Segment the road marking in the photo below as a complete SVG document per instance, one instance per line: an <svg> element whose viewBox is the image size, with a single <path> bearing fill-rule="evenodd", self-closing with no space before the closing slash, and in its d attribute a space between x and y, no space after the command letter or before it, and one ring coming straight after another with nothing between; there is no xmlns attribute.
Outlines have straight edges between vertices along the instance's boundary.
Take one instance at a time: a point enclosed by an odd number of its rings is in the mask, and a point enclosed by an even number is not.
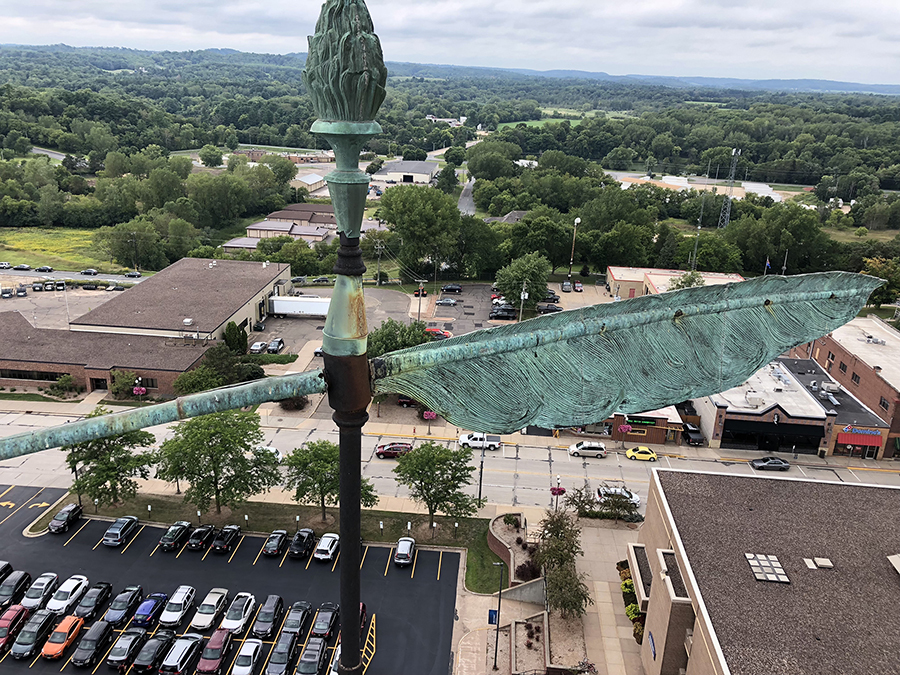
<svg viewBox="0 0 900 675"><path fill-rule="evenodd" d="M88 518L83 524L64 544L63 546L66 546L91 522Z"/></svg>
<svg viewBox="0 0 900 675"><path fill-rule="evenodd" d="M417 548L414 558L413 567L412 565L411 579L414 578L415 570L419 551Z"/></svg>
<svg viewBox="0 0 900 675"><path fill-rule="evenodd" d="M153 556L158 549L159 548L159 544L157 544L154 548L149 557L153 557Z"/></svg>
<svg viewBox="0 0 900 675"><path fill-rule="evenodd" d="M334 572L335 569L340 557L340 551L338 551L338 553L335 559L334 563L332 567L331 572Z"/></svg>
<svg viewBox="0 0 900 675"><path fill-rule="evenodd" d="M370 546L366 545L360 564L360 570L362 569L364 562L369 547Z"/></svg>
<svg viewBox="0 0 900 675"><path fill-rule="evenodd" d="M183 546L179 552L176 556L176 558L177 560L184 551L187 547L188 543L187 541Z"/></svg>
<svg viewBox="0 0 900 675"><path fill-rule="evenodd" d="M266 641L265 644L271 644L270 650L268 654L263 662L263 666L259 670L260 673L265 673L265 668L274 650L275 641L271 642ZM280 635L283 627L286 621L287 616L290 611L286 611L279 630L275 635Z"/></svg>
<svg viewBox="0 0 900 675"><path fill-rule="evenodd" d="M91 672L91 675L94 675L97 671L101 664L104 664L116 641L113 641L110 645L107 651L102 658L103 659L98 660L97 664Z"/></svg>
<svg viewBox="0 0 900 675"><path fill-rule="evenodd" d="M38 653L34 660L29 666L29 668L32 668L41 656L40 652L38 652Z"/></svg>
<svg viewBox="0 0 900 675"><path fill-rule="evenodd" d="M242 535L237 546L235 548L228 560L229 565L231 561L238 550L243 541L246 535Z"/></svg>
<svg viewBox="0 0 900 675"><path fill-rule="evenodd" d="M74 655L74 651L73 653L66 662L60 669L60 673L61 672L68 666L72 659Z"/></svg>
<svg viewBox="0 0 900 675"><path fill-rule="evenodd" d="M130 546L137 538L141 532L145 529L146 525L143 525L123 549L120 553L120 555L125 553Z"/></svg>
<svg viewBox="0 0 900 675"><path fill-rule="evenodd" d="M797 467L804 476L805 477L809 477L807 473L803 471L802 467L799 466Z"/></svg>
<svg viewBox="0 0 900 675"><path fill-rule="evenodd" d="M7 494L9 492L17 486L13 485L8 488L2 493L0 493L0 498L1 498Z"/></svg>
<svg viewBox="0 0 900 675"><path fill-rule="evenodd" d="M311 635L312 630L315 624L319 611L320 610L316 610L313 619L307 632L300 650L301 652L306 646Z"/></svg>
<svg viewBox="0 0 900 675"><path fill-rule="evenodd" d="M0 502L0 506L12 509L13 508L15 507L15 502L5 501L4 502Z"/></svg>
<svg viewBox="0 0 900 675"><path fill-rule="evenodd" d="M0 526L4 523L16 513L20 510L25 507L25 503L21 504L23 505L16 509L0 522ZM37 496L47 488L41 488L38 492L26 501L30 501L37 497Z"/></svg>
<svg viewBox="0 0 900 675"><path fill-rule="evenodd" d="M306 565L305 569L309 569L308 568L313 558L313 553L308 553L308 561Z"/></svg>
<svg viewBox="0 0 900 675"><path fill-rule="evenodd" d="M265 547L266 542L264 541L252 565L253 566L255 566Z"/></svg>
<svg viewBox="0 0 900 675"><path fill-rule="evenodd" d="M440 551L439 562L437 573L437 581L441 580L440 579L442 560L443 551Z"/></svg>
<svg viewBox="0 0 900 675"><path fill-rule="evenodd" d="M37 508L45 508L50 506L50 503L45 502L41 502L39 503L33 503L28 506L29 510L31 508L39 507Z"/></svg>
<svg viewBox="0 0 900 675"><path fill-rule="evenodd" d="M1 659L0 657L0 665L9 655L10 651L7 651Z"/></svg>
<svg viewBox="0 0 900 675"><path fill-rule="evenodd" d="M279 565L279 568L281 568L287 557L289 552L290 548L288 547Z"/></svg>
<svg viewBox="0 0 900 675"><path fill-rule="evenodd" d="M202 558L201 557L201 561L204 561L206 557L213 548L212 544L210 544L210 545L205 552Z"/></svg>
<svg viewBox="0 0 900 675"><path fill-rule="evenodd" d="M387 559L384 575L386 577L394 551L394 547L392 546L390 550L389 555Z"/></svg>
<svg viewBox="0 0 900 675"><path fill-rule="evenodd" d="M104 536L101 536L100 540L96 543L92 549L92 550L96 550L97 547L103 542L105 534Z"/></svg>

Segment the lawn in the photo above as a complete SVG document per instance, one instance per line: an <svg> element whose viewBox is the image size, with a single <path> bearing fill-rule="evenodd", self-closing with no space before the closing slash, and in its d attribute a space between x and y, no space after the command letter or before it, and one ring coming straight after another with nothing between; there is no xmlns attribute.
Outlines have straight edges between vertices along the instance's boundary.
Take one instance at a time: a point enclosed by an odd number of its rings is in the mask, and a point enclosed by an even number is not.
<svg viewBox="0 0 900 675"><path fill-rule="evenodd" d="M0 394L0 400L14 400L36 402L54 402L58 403L63 401L58 399L34 393L24 393L8 392L2 391Z"/></svg>
<svg viewBox="0 0 900 675"><path fill-rule="evenodd" d="M515 127L520 124L524 124L529 127L541 127L551 122L557 123L565 121L568 121L574 125L580 124L581 120L577 119L574 120L565 118L546 118L539 120L532 120L513 122L501 123L497 128L501 130L508 127Z"/></svg>
<svg viewBox="0 0 900 675"><path fill-rule="evenodd" d="M488 520L475 518L456 519L437 517L433 538L428 536L428 519L426 515L369 510L363 510L361 514L361 531L364 541L393 543L407 534L407 523L411 523L413 534L421 544L467 548L466 587L473 592L493 593L500 582L493 563L501 561L487 546ZM230 522L240 522L247 515L246 531L266 533L279 528L294 529L299 520L300 525L312 527L318 536L338 529L339 508L327 509L328 521L322 524L321 510L315 507L276 503L250 501L232 511L224 507L220 516L212 510L202 516L202 521L220 527ZM150 506L153 522L171 523L181 519L197 523L196 507L183 501L180 497L139 494L136 498L118 506L99 508L99 515L115 517L131 513L143 518ZM31 531L40 531L46 527L54 513L48 513L34 524ZM87 515L91 514L90 499L83 498ZM77 496L72 495L71 500L77 502Z"/></svg>
<svg viewBox="0 0 900 675"><path fill-rule="evenodd" d="M900 230L870 230L865 237L857 237L855 233L856 229L846 229L824 228L823 226L822 231L836 241L843 243L862 241L873 241L885 242L893 239L900 235Z"/></svg>
<svg viewBox="0 0 900 675"><path fill-rule="evenodd" d="M887 320L892 319L895 313L895 307L891 306L883 306L879 308L872 306L866 306L858 314L859 317L865 317L871 314L876 315L882 319Z"/></svg>
<svg viewBox="0 0 900 675"><path fill-rule="evenodd" d="M103 272L112 273L122 270L121 266L112 264L108 259L98 257L93 245L93 236L96 230L71 228L0 228L0 253L5 261L15 264L26 263L34 267L48 265L57 269L78 269L93 266Z"/></svg>

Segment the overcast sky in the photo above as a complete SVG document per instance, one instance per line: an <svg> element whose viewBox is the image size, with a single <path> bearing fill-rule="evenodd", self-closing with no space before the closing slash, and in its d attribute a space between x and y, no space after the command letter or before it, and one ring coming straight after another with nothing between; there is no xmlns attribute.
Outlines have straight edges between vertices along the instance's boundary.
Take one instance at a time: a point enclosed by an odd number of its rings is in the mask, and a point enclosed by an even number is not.
<svg viewBox="0 0 900 675"><path fill-rule="evenodd" d="M887 0L610 0L371 0L367 1L388 62L395 61L516 68L603 71L615 75L632 74L731 77L758 79L818 78L871 83L900 84L900 1ZM0 43L31 44L64 43L75 46L112 46L160 50L224 48L267 53L305 52L321 3L290 0L3 0Z"/></svg>

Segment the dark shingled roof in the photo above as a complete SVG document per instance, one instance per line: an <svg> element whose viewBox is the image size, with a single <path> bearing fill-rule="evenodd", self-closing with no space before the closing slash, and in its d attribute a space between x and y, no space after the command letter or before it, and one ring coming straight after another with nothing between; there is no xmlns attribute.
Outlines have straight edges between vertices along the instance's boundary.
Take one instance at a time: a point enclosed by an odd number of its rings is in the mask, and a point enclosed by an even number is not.
<svg viewBox="0 0 900 675"><path fill-rule="evenodd" d="M175 330L184 330L183 319L188 318L195 320L189 330L204 332L213 332L261 290L272 283L288 265L275 262L264 268L261 262L218 260L213 268L209 268L210 260L184 258L71 322L75 326L105 326L121 328Z"/></svg>
<svg viewBox="0 0 900 675"><path fill-rule="evenodd" d="M18 362L22 369L31 369L41 364L79 365L93 369L108 370L112 368L180 372L190 369L203 355L208 347L165 345L173 339L134 335L85 332L35 328L17 311L0 312L0 342L3 346L1 357L4 361Z"/></svg>
<svg viewBox="0 0 900 675"><path fill-rule="evenodd" d="M895 620L900 603L900 577L886 557L900 552L900 491L891 488L796 480L657 470L657 475L731 673L738 675L864 675L900 672L900 623ZM790 580L789 584L756 581L744 553L776 555ZM803 558L829 558L835 568L808 570Z"/></svg>

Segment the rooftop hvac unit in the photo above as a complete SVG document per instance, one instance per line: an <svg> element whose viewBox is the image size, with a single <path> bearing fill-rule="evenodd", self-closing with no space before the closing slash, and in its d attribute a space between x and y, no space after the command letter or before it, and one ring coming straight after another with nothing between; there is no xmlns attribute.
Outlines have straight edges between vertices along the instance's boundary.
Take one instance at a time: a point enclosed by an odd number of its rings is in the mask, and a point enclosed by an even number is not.
<svg viewBox="0 0 900 675"><path fill-rule="evenodd" d="M193 325L193 319L191 318L187 318L183 319L183 325L185 326L189 326Z"/></svg>
<svg viewBox="0 0 900 675"><path fill-rule="evenodd" d="M762 406L764 402L764 398L755 392L748 391L746 395L746 399L748 404L752 406L757 407Z"/></svg>
<svg viewBox="0 0 900 675"><path fill-rule="evenodd" d="M839 384L834 382L827 382L823 381L821 385L821 389L825 392L829 392L831 393L838 392L842 389Z"/></svg>

